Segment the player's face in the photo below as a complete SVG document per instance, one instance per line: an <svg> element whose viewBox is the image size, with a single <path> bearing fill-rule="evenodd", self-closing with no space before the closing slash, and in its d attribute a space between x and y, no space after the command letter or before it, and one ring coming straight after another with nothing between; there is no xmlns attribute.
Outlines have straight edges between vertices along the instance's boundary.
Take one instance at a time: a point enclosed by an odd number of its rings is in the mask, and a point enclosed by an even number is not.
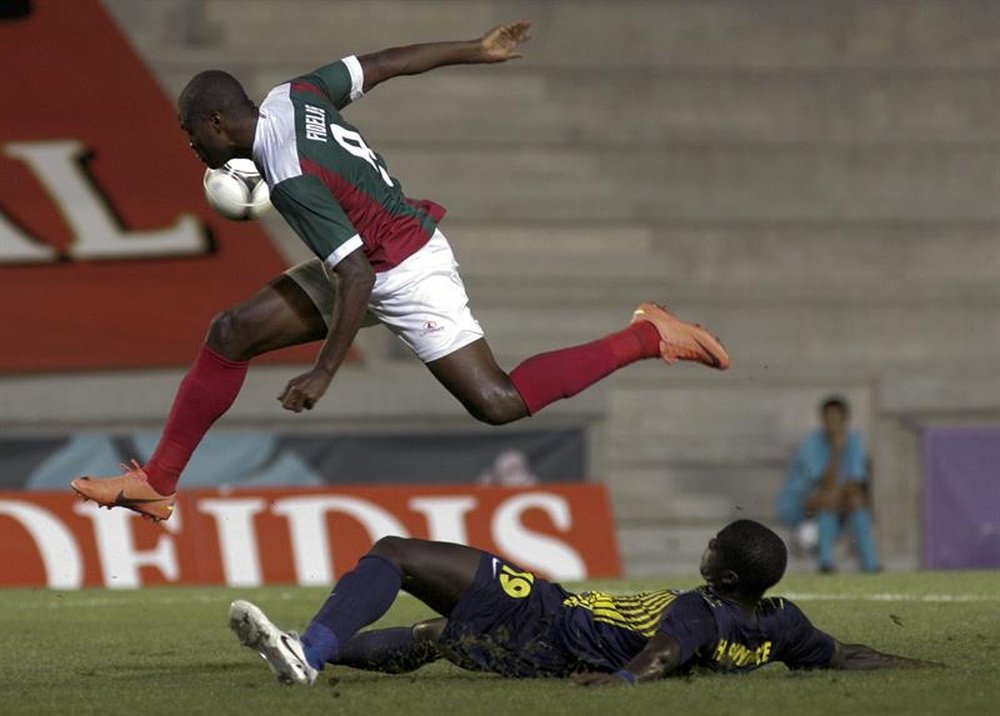
<svg viewBox="0 0 1000 716"><path fill-rule="evenodd" d="M186 123L182 120L180 124L181 128L188 136L190 146L198 158L210 168L216 168L220 167L232 158L228 144L218 126L207 120L192 120Z"/></svg>
<svg viewBox="0 0 1000 716"><path fill-rule="evenodd" d="M700 567L700 572L703 579L709 584L713 584L721 570L721 560L716 550L716 539L712 538L709 542L707 547L702 556Z"/></svg>
<svg viewBox="0 0 1000 716"><path fill-rule="evenodd" d="M836 406L830 406L825 409L822 414L822 421L825 432L829 435L841 435L847 430L848 418L844 411Z"/></svg>

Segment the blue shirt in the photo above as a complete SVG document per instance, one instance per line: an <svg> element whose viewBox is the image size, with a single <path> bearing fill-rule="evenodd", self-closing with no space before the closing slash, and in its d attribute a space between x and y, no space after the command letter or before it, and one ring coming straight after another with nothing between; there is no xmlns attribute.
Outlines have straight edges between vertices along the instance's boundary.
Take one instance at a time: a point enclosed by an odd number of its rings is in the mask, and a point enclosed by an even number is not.
<svg viewBox="0 0 1000 716"><path fill-rule="evenodd" d="M663 590L631 595L615 595L597 591L574 593L484 552L474 581L450 613L447 624L438 641L450 660L466 669L492 672L511 678L566 676L581 671L618 671L644 649L649 639L662 630L679 644L682 672L699 665L719 671L748 671L775 660L792 668L828 666L836 648L833 639L813 626L796 606L783 598L761 599L749 615L737 604L722 599L707 585L691 591Z"/></svg>
<svg viewBox="0 0 1000 716"><path fill-rule="evenodd" d="M752 615L748 615L741 607L720 597L709 587L704 586L680 595L665 611L659 630L671 636L679 646L680 670L698 666L721 672L735 672L750 671L771 662L780 662L792 669L824 667L830 664L835 652L835 643L832 637L813 626L801 610L789 600L779 597L766 598L759 601Z"/></svg>
<svg viewBox="0 0 1000 716"><path fill-rule="evenodd" d="M567 595L563 603L563 619L559 630L564 647L590 668L612 671L622 668L645 647L647 639L659 631L669 635L678 643L681 673L700 666L719 672L751 671L773 661L783 663L790 668L812 668L828 666L834 654L835 643L832 637L816 628L795 604L781 597L761 599L749 616L740 605L721 598L708 585L689 591L667 590L630 596L613 596L597 592Z"/></svg>
<svg viewBox="0 0 1000 716"><path fill-rule="evenodd" d="M821 428L807 436L799 446L788 471L785 483L777 499L779 514L802 509L801 505L817 486L832 456L832 450L824 432ZM849 431L842 449L838 479L839 485L850 481L863 482L867 477L866 454L862 438L857 431Z"/></svg>

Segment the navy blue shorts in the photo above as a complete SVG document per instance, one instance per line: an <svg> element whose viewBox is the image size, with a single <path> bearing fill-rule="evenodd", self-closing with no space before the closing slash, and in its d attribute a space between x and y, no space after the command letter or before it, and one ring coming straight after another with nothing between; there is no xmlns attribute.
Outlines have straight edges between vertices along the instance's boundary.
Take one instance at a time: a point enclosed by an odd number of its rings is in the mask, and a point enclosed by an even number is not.
<svg viewBox="0 0 1000 716"><path fill-rule="evenodd" d="M465 668L496 673L506 677L565 677L578 668L579 660L564 647L560 635L565 614L563 601L568 595L560 586L539 578L492 554L484 553L472 585L455 606L439 639L439 644L452 660Z"/></svg>

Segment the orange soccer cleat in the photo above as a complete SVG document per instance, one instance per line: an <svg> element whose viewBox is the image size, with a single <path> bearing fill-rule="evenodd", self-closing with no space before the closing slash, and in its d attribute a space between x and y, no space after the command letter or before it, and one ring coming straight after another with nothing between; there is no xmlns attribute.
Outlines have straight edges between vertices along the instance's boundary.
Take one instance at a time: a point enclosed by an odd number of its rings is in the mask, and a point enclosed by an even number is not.
<svg viewBox="0 0 1000 716"><path fill-rule="evenodd" d="M699 325L688 323L676 317L662 306L652 303L642 303L634 311L631 323L639 321L648 321L656 327L661 337L660 348L662 357L669 365L678 360L695 361L716 369L725 370L731 365L729 355L719 340Z"/></svg>
<svg viewBox="0 0 1000 716"><path fill-rule="evenodd" d="M72 488L85 499L92 500L109 509L116 506L130 509L155 522L165 521L173 514L175 499L175 494L161 495L149 485L146 473L134 459L131 467L124 465L120 466L126 471L123 475L106 478L79 477L71 482Z"/></svg>

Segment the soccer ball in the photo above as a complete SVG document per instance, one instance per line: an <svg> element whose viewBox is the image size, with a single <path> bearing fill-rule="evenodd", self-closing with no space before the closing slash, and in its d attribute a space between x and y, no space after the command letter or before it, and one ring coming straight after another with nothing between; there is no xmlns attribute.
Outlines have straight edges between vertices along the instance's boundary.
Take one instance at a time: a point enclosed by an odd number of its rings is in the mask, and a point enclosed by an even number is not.
<svg viewBox="0 0 1000 716"><path fill-rule="evenodd" d="M207 169L202 180L207 202L217 213L231 220L249 220L257 218L271 207L268 187L251 159L237 158L216 169Z"/></svg>

